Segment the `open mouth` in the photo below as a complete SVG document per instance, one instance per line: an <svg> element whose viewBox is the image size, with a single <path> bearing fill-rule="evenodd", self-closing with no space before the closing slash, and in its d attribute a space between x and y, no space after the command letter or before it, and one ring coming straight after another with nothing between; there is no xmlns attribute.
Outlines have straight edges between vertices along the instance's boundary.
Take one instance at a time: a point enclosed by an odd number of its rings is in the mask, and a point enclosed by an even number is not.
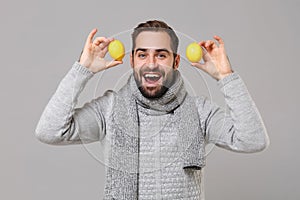
<svg viewBox="0 0 300 200"><path fill-rule="evenodd" d="M151 83L155 83L160 80L160 79L162 76L161 74L155 73L145 73L143 76L146 82Z"/></svg>

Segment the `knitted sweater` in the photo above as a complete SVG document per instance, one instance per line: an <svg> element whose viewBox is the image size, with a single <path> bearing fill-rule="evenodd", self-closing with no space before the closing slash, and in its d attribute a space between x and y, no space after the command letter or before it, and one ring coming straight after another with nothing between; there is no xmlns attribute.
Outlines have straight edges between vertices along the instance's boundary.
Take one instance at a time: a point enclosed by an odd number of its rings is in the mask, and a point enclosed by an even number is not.
<svg viewBox="0 0 300 200"><path fill-rule="evenodd" d="M138 182L139 188L138 199L204 199L204 197L201 174L202 170L184 169L181 168L183 160L177 155L180 153L176 147L176 140L178 136L174 131L165 131L171 129L171 123L168 123L171 119L170 113L161 113L138 106L138 113L140 120L140 135L139 178ZM79 144L85 142L105 141L106 137L106 122L109 118L112 99L118 92L107 92L103 96L93 100L85 105L81 108L76 108L77 99L85 85L93 75L88 69L76 62L61 82L55 93L50 100L41 117L36 129L36 136L43 142L51 144L63 145L68 144ZM256 152L265 148L269 143L268 137L259 113L246 88L240 76L236 72L217 82L224 96L226 103L229 109L229 115L221 108L203 96L198 97L195 99L199 115L199 122L202 130L205 135L206 143L213 143L219 146L233 151L244 152Z"/></svg>
<svg viewBox="0 0 300 200"><path fill-rule="evenodd" d="M175 131L172 131L174 126L173 114L160 113L156 111L148 110L139 105L140 126L141 128L140 142L139 189L139 199L204 199L203 184L201 180L202 170L186 169L182 169L182 158L180 155L180 151L177 145L178 143L178 136Z"/></svg>

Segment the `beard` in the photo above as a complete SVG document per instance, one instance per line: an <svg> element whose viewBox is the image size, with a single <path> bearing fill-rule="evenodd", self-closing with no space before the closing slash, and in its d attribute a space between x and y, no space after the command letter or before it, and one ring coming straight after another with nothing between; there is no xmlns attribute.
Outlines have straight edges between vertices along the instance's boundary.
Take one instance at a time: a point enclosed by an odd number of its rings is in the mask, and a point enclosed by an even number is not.
<svg viewBox="0 0 300 200"><path fill-rule="evenodd" d="M167 91L168 89L169 88L163 85L161 86L158 87L160 88L148 88L144 86L140 86L138 87L143 96L149 99L154 99L159 98L165 94Z"/></svg>
<svg viewBox="0 0 300 200"><path fill-rule="evenodd" d="M140 91L143 96L149 99L154 99L162 97L168 90L173 84L175 80L175 72L174 68L166 74L164 70L163 71L161 65L154 69L151 69L147 66L142 66L139 71L134 71L134 75L135 81ZM149 87L143 84L143 78L144 80L146 79L142 76L146 73L156 73L161 75L162 83L154 87Z"/></svg>

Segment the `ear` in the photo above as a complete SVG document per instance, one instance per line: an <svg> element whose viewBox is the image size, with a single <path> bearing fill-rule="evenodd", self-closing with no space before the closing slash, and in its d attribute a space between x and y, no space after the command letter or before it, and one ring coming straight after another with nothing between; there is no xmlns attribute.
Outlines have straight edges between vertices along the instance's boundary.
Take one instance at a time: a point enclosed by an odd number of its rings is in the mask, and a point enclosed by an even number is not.
<svg viewBox="0 0 300 200"><path fill-rule="evenodd" d="M177 70L179 66L180 62L180 56L181 55L177 54L174 61L174 69Z"/></svg>
<svg viewBox="0 0 300 200"><path fill-rule="evenodd" d="M130 64L133 69L134 64L133 66L133 56L131 52L130 54Z"/></svg>

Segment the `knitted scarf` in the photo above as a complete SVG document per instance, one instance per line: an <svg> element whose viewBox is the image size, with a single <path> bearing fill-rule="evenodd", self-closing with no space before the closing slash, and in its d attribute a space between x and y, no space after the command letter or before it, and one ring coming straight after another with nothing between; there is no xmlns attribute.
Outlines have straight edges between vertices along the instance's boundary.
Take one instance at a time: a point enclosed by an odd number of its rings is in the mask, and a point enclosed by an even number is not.
<svg viewBox="0 0 300 200"><path fill-rule="evenodd" d="M194 99L188 95L184 87L184 83L179 71L175 71L176 81L161 98L153 99L149 99L144 97L139 90L132 74L129 78L127 84L119 90L114 99L114 104L111 116L107 121L106 137L107 163L105 195L104 199L108 200L115 199L138 199L139 159L139 123L138 104L147 108L168 113L173 113L176 121L174 131L178 132L181 152L181 157L183 160L183 169L188 168L200 169L204 167L205 163L205 158L204 137L200 127L200 121Z"/></svg>

